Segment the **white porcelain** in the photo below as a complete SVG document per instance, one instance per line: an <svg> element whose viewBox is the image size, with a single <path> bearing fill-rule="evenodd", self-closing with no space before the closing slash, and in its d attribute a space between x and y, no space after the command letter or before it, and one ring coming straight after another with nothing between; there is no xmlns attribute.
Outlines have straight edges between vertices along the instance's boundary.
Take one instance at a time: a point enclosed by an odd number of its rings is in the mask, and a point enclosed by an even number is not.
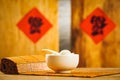
<svg viewBox="0 0 120 80"><path fill-rule="evenodd" d="M74 69L78 66L79 60L79 55L78 54L70 55L58 55L46 54L46 62L49 68L55 71L55 72L64 73L69 73L70 71L70 70Z"/></svg>
<svg viewBox="0 0 120 80"><path fill-rule="evenodd" d="M59 53L53 50L49 49L42 49L43 51L47 51L52 53L56 55L59 55Z"/></svg>

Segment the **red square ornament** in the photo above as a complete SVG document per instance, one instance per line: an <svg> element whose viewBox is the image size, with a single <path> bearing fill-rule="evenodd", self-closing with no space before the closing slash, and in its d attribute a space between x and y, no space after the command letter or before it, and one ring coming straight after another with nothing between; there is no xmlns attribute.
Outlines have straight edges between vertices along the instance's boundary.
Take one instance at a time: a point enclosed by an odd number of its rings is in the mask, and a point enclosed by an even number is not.
<svg viewBox="0 0 120 80"><path fill-rule="evenodd" d="M85 31L93 40L96 44L97 44L105 38L115 27L115 25L105 13L99 8L95 9L81 24L80 23L81 30L82 28L84 32Z"/></svg>
<svg viewBox="0 0 120 80"><path fill-rule="evenodd" d="M47 31L52 27L52 24L41 14L37 8L33 8L30 12L28 12L24 18L17 24L18 28L26 34L26 36L30 37L28 38L30 39L35 43L43 36L44 36Z"/></svg>

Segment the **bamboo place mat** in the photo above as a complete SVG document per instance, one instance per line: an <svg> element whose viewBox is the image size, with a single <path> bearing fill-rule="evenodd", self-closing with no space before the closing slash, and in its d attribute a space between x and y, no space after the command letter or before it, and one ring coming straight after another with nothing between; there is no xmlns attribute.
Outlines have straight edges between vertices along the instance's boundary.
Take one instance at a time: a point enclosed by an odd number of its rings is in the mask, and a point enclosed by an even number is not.
<svg viewBox="0 0 120 80"><path fill-rule="evenodd" d="M10 74L18 74L24 72L32 72L37 71L44 70L48 69L47 70L49 69L45 61L45 57L41 55L30 55L28 56L21 56L7 57L2 58L0 62L1 62L0 65L1 63L0 68L0 69L3 73Z"/></svg>
<svg viewBox="0 0 120 80"><path fill-rule="evenodd" d="M120 74L120 68L79 68L72 70L71 73L56 73L53 71L49 70L45 70L36 72L31 72L21 73L19 74L30 75L45 76L54 76L69 77L85 77L92 78L93 77L104 76L116 74Z"/></svg>

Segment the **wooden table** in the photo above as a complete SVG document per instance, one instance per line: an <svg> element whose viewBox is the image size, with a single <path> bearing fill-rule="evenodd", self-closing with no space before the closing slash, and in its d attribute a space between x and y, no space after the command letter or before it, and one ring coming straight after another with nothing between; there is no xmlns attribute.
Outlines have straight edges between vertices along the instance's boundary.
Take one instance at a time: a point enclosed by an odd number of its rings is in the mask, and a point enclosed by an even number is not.
<svg viewBox="0 0 120 80"><path fill-rule="evenodd" d="M65 77L51 76L42 76L28 75L17 75L3 74L1 71L0 74L0 80L89 80L87 79L94 80L120 80L120 74L116 74L107 76L103 76L91 78L75 77Z"/></svg>

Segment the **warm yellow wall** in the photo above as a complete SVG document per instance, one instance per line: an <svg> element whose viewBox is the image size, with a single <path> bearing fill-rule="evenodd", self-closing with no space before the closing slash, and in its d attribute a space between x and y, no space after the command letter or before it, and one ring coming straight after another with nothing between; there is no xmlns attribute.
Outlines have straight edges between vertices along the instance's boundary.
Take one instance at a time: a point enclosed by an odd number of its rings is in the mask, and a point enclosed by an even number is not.
<svg viewBox="0 0 120 80"><path fill-rule="evenodd" d="M58 27L58 0L0 0L0 58L7 56L11 56L26 55L39 54L43 55L46 53L41 51L42 48L49 48L57 51L59 50ZM38 8L38 9L48 20L53 26L39 41L35 44L20 30L18 29L17 24L33 7L34 9L34 7Z"/></svg>
<svg viewBox="0 0 120 80"><path fill-rule="evenodd" d="M85 67L120 67L120 34L120 0L72 0L72 46L72 50L75 52L80 54L80 65L78 66ZM116 25L116 27L103 41L96 45L88 35L80 29L79 24L80 26L80 22L82 22L93 10L97 8L98 7L100 7L110 18Z"/></svg>

